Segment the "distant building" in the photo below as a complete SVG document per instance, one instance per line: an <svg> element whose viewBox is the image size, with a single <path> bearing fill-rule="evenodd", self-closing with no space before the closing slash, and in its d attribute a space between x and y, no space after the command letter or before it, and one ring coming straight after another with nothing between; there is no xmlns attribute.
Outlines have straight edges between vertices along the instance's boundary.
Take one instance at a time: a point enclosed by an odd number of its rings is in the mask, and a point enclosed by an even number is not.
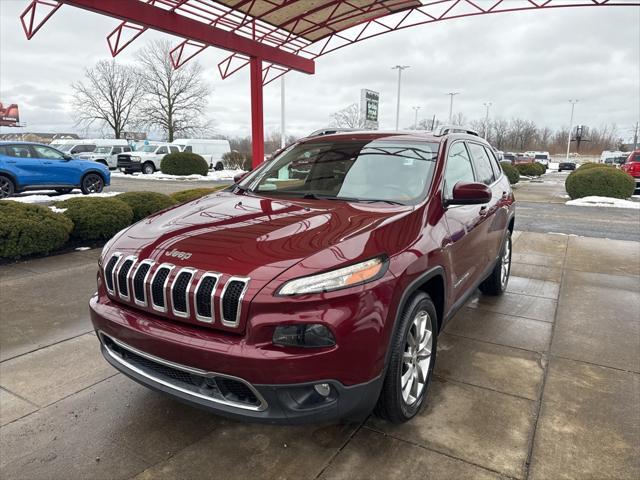
<svg viewBox="0 0 640 480"><path fill-rule="evenodd" d="M48 144L57 139L77 139L81 138L77 134L71 133L44 133L27 132L23 133L4 133L0 134L0 141L25 141Z"/></svg>

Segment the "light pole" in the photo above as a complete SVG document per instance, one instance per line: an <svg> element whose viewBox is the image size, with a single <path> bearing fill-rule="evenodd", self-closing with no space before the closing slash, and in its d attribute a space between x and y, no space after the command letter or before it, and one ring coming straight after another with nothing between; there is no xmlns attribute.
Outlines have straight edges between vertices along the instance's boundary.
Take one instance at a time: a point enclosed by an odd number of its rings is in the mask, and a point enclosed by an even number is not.
<svg viewBox="0 0 640 480"><path fill-rule="evenodd" d="M285 77L283 74L281 77L281 148L284 148L286 143L286 138L285 125L286 127L285 118Z"/></svg>
<svg viewBox="0 0 640 480"><path fill-rule="evenodd" d="M459 94L459 92L451 92L446 94L450 96L450 104L449 115L449 119L448 123L451 124L453 120L453 106L454 96Z"/></svg>
<svg viewBox="0 0 640 480"><path fill-rule="evenodd" d="M399 70L398 71L397 99L395 130L397 131L399 128L400 100L401 90L401 86L402 70L406 69L411 67L407 65L397 65L391 68Z"/></svg>
<svg viewBox="0 0 640 480"><path fill-rule="evenodd" d="M575 99L574 100L570 99L569 102L571 105L571 114L569 127L568 138L566 157L567 162L569 158L572 132L574 115L575 104L579 102L579 100Z"/></svg>
<svg viewBox="0 0 640 480"><path fill-rule="evenodd" d="M486 111L484 129L484 138L487 139L488 130L489 112L491 105L492 107L492 102L487 102L482 104L486 107Z"/></svg>
<svg viewBox="0 0 640 480"><path fill-rule="evenodd" d="M418 111L419 111L421 107L419 106L414 106L412 107L415 113L414 122L414 130L417 130L418 118Z"/></svg>

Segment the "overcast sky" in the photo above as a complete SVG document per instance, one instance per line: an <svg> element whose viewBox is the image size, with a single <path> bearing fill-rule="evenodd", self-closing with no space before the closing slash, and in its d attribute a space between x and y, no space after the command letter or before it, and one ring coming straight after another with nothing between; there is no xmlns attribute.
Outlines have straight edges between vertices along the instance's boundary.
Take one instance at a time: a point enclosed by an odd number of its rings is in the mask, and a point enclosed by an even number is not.
<svg viewBox="0 0 640 480"><path fill-rule="evenodd" d="M394 127L397 73L390 68L398 63L412 66L403 73L401 127L411 127L414 116L412 106L419 106L420 118L435 116L446 121L449 106L446 92L458 90L454 110L471 119L484 117L484 102L492 102L491 117L510 118L516 116L555 128L568 124L570 112L568 99L577 97L576 122L594 127L615 123L621 136L628 138L640 116L640 7L606 7L602 8L574 8L529 12L505 13L453 20L416 27L368 40L317 59L315 76L293 73L286 75L287 128L290 134L302 135L329 124L331 113L359 100L360 88L367 88L381 92L380 128ZM19 14L28 4L27 0L0 0L0 102L20 104L21 121L28 123L27 131L77 131L70 107L70 82L82 78L84 68L110 56L105 37L119 21L64 5L30 41L26 40L19 21ZM220 80L216 65L227 53L210 47L196 58L204 66L213 90L209 102L209 113L219 133L245 136L250 130L249 80L247 68L226 80ZM265 87L265 131L280 130L280 92L279 81ZM151 39L170 36L147 31L117 57L118 62L132 62L135 51Z"/></svg>

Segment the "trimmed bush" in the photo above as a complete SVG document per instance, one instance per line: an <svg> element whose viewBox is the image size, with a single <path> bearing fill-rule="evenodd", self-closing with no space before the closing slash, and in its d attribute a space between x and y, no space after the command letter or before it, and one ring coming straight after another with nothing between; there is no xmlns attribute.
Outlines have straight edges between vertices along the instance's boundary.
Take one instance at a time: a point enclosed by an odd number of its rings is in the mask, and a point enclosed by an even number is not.
<svg viewBox="0 0 640 480"><path fill-rule="evenodd" d="M511 185L513 185L519 182L520 174L518 170L508 161L500 162L503 171L507 177Z"/></svg>
<svg viewBox="0 0 640 480"><path fill-rule="evenodd" d="M128 192L116 196L115 198L126 203L133 210L133 222L136 222L156 212L175 205L176 201L164 194L153 192Z"/></svg>
<svg viewBox="0 0 640 480"><path fill-rule="evenodd" d="M589 162L591 163L587 163L579 165L577 170L584 171L594 168L616 168L612 166L602 163L595 163Z"/></svg>
<svg viewBox="0 0 640 480"><path fill-rule="evenodd" d="M177 153L172 153L164 156L161 162L161 169L162 173L174 175L189 175L195 174L207 176L209 168L208 164L202 156L188 152L179 152Z"/></svg>
<svg viewBox="0 0 640 480"><path fill-rule="evenodd" d="M180 191L171 194L170 197L173 200L178 203L185 203L202 197L209 194L214 193L227 187L227 185L216 186L218 187L206 188L198 188Z"/></svg>
<svg viewBox="0 0 640 480"><path fill-rule="evenodd" d="M60 213L55 213L46 207L21 203L13 201L1 201L0 206L0 258L18 258L24 256L38 254L46 254L62 247L68 239L73 227L72 220Z"/></svg>
<svg viewBox="0 0 640 480"><path fill-rule="evenodd" d="M528 163L518 164L515 166L521 175L530 176L539 176L545 173L545 167L539 163L535 162L536 163Z"/></svg>
<svg viewBox="0 0 640 480"><path fill-rule="evenodd" d="M84 197L71 199L55 203L56 207L66 209L64 214L73 221L74 227L71 233L71 237L80 240L108 240L119 231L131 224L133 219L133 210L126 202L113 198L98 198Z"/></svg>
<svg viewBox="0 0 640 480"><path fill-rule="evenodd" d="M633 177L621 170L612 167L596 168L592 168L585 169L581 168L571 173L567 178L565 182L565 187L568 194L572 199L580 198L588 196L597 196L610 197L624 199L628 198L633 194L635 187L635 181Z"/></svg>

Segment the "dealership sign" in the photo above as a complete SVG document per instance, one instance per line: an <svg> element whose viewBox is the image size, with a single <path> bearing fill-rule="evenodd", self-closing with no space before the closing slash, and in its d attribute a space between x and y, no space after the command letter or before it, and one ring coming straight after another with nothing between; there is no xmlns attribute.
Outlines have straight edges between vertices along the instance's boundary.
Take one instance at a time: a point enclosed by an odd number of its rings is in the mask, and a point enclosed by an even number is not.
<svg viewBox="0 0 640 480"><path fill-rule="evenodd" d="M14 104L10 104L6 106L0 101L0 126L15 127L19 126L19 116L18 105Z"/></svg>
<svg viewBox="0 0 640 480"><path fill-rule="evenodd" d="M379 98L379 93L371 90L363 89L361 91L360 114L364 121L366 129L378 129Z"/></svg>

